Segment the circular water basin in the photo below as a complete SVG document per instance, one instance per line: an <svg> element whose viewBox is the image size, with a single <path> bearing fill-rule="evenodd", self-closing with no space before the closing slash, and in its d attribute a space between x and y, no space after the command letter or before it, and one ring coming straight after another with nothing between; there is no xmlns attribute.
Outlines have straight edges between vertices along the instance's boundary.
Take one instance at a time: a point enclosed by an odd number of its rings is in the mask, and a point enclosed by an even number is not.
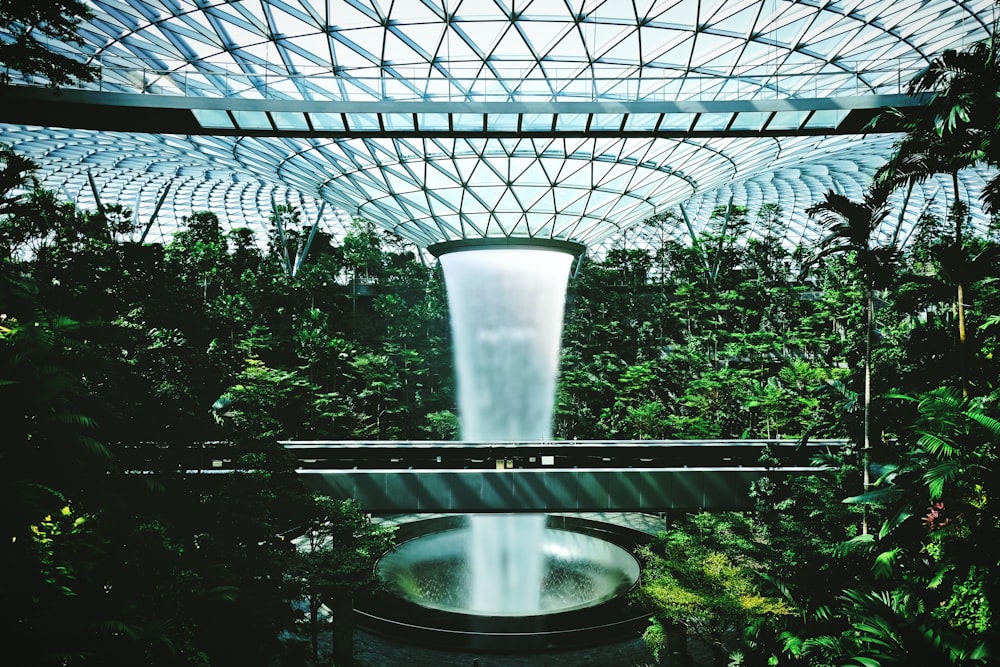
<svg viewBox="0 0 1000 667"><path fill-rule="evenodd" d="M377 570L378 576L389 591L407 601L426 608L459 614L500 617L534 616L561 613L598 605L626 593L639 578L639 565L633 556L623 548L594 536L530 523L524 517L489 516L473 520L467 526L427 534L402 543L380 560Z"/></svg>

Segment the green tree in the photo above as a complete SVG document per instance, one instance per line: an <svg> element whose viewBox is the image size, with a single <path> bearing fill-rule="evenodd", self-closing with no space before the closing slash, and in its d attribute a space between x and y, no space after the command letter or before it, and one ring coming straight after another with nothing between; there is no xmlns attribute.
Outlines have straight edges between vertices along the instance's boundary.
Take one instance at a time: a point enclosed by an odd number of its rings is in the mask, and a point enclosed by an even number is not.
<svg viewBox="0 0 1000 667"><path fill-rule="evenodd" d="M314 659L318 654L318 637L321 606L328 606L332 619L333 656L335 665L353 665L354 599L359 592L376 584L374 566L377 560L393 543L393 529L375 524L355 500L337 501L317 495L313 514L299 543L299 556L294 571L302 583L310 614L310 628Z"/></svg>
<svg viewBox="0 0 1000 667"><path fill-rule="evenodd" d="M166 261L175 266L183 282L197 288L203 302L208 302L211 287L213 296L223 289L221 278L224 274L228 263L228 243L222 231L221 223L217 215L209 211L198 211L183 219L184 228L175 233L170 242L165 248Z"/></svg>
<svg viewBox="0 0 1000 667"><path fill-rule="evenodd" d="M869 460L872 438L871 410L872 398L872 341L875 317L875 291L887 287L892 283L901 254L895 246L872 246L872 236L889 212L886 201L888 191L883 188L871 188L861 202L855 202L840 194L828 192L823 200L808 209L810 215L818 217L830 233L821 243L817 259L835 253L850 253L863 283L865 306L864 351L864 410L862 435L863 475L863 486L866 490L870 486ZM868 532L867 519L863 520L863 532Z"/></svg>
<svg viewBox="0 0 1000 667"><path fill-rule="evenodd" d="M345 261L352 274L353 284L378 282L382 267L382 239L373 223L365 218L355 217L352 221L348 232L342 242Z"/></svg>
<svg viewBox="0 0 1000 667"><path fill-rule="evenodd" d="M948 49L932 59L926 68L908 83L907 94L931 94L929 105L905 111L890 109L882 115L903 126L906 133L896 145L892 158L876 173L876 179L893 187L921 182L936 174L947 174L952 177L953 195L949 214L953 222L952 253L960 255L965 253L964 236L968 207L962 200L958 174L961 169L981 164L993 167L1000 166L1000 141L997 134L1000 127L1000 103L994 93L1000 85L1000 68L998 64L1000 37L994 24L991 36L962 50ZM955 300L963 390L968 392L966 381L968 350L966 322L967 284L958 280ZM1000 176L995 176L985 185L980 197L987 211L1000 211Z"/></svg>
<svg viewBox="0 0 1000 667"><path fill-rule="evenodd" d="M40 3L23 2L19 0L0 0L0 26L9 33L11 39L0 42L0 86L9 85L11 78L9 72L13 70L28 78L41 75L51 87L69 83L76 79L83 81L95 81L99 71L97 67L54 51L50 44L62 42L81 45L85 42L77 32L81 22L92 17L92 12L85 2L78 0L56 0Z"/></svg>

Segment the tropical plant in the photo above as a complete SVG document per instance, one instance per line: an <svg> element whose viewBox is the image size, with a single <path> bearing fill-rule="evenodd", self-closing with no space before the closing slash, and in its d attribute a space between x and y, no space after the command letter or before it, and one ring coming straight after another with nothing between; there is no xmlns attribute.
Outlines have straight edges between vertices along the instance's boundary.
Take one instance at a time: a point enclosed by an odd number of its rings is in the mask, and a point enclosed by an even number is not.
<svg viewBox="0 0 1000 667"><path fill-rule="evenodd" d="M953 195L949 214L953 221L952 253L965 253L963 229L966 223L968 205L962 200L958 174L962 169L977 165L1000 166L1000 102L994 92L1000 88L1000 35L995 24L991 36L962 50L948 49L932 59L926 68L909 82L907 92L912 95L929 94L928 105L903 110L890 108L881 117L902 126L906 134L898 141L891 159L876 173L876 182L892 187L921 182L937 174L951 175ZM968 298L965 281L957 281L955 300L963 387L966 392L967 336L965 313ZM987 212L1000 211L1000 176L993 176L981 191L980 198Z"/></svg>
<svg viewBox="0 0 1000 667"><path fill-rule="evenodd" d="M869 492L846 499L847 503L884 507L886 516L878 533L858 536L843 545L847 551L872 554L873 590L846 589L840 610L851 626L838 637L822 636L811 643L812 650L834 651L853 660L850 665L986 665L997 650L989 635L1000 582L995 551L989 545L1000 537L1000 519L992 505L1000 422L955 388L940 388L917 398L898 397L916 404L915 422L897 459L880 464L882 472Z"/></svg>
<svg viewBox="0 0 1000 667"><path fill-rule="evenodd" d="M359 592L375 584L374 562L392 545L394 529L374 523L355 500L338 501L317 495L314 499L314 514L306 526L299 544L297 563L293 571L302 584L310 615L310 631L314 657L318 654L319 609L326 605L331 610L334 660L337 665L353 665L353 601Z"/></svg>
<svg viewBox="0 0 1000 667"><path fill-rule="evenodd" d="M870 484L868 458L870 454L872 429L871 420L872 386L871 350L875 315L875 292L888 286L892 281L902 253L894 246L872 246L872 235L890 212L886 201L888 193L887 189L875 187L868 190L861 202L853 201L843 195L829 191L822 201L807 209L808 214L818 218L830 232L821 242L816 260L835 253L849 253L863 281L865 308L864 345L864 409L862 434L863 486L866 490ZM868 533L867 516L863 520L863 532Z"/></svg>
<svg viewBox="0 0 1000 667"><path fill-rule="evenodd" d="M10 38L0 42L0 86L10 84L10 71L15 71L26 77L43 76L49 86L59 86L77 79L84 81L94 81L98 73L97 67L57 52L50 46L61 42L82 45L84 40L78 33L79 24L93 15L90 9L83 0L57 0L41 3L22 2L18 0L0 0L0 26L9 33Z"/></svg>
<svg viewBox="0 0 1000 667"><path fill-rule="evenodd" d="M739 641L739 630L791 613L791 609L784 601L761 592L759 573L766 569L761 556L768 552L746 517L736 514L710 514L704 513L659 535L655 544L639 547L638 554L643 563L643 576L637 596L652 610L652 623L645 633L646 640L655 655L673 653L674 658L686 655L686 651L674 645L674 634L679 630L711 647L716 666L725 666L725 652Z"/></svg>

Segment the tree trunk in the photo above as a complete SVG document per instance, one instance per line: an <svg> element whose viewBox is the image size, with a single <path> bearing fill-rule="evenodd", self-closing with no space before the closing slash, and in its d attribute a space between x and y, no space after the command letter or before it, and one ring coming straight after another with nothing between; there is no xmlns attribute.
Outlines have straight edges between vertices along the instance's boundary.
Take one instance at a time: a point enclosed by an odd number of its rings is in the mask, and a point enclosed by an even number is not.
<svg viewBox="0 0 1000 667"><path fill-rule="evenodd" d="M335 667L349 667L354 664L353 656L354 650L354 631L355 625L354 621L353 596L347 592L335 594L332 603L333 621L332 628L333 658Z"/></svg>
<svg viewBox="0 0 1000 667"><path fill-rule="evenodd" d="M966 354L967 340L965 317L964 294L964 287L961 281L957 284L957 308L958 330L959 361L961 377L961 384L964 397L968 397L969 393L966 369Z"/></svg>
<svg viewBox="0 0 1000 667"><path fill-rule="evenodd" d="M726 653L723 647L720 645L712 643L711 648L711 652L713 664L713 667L727 667L728 662Z"/></svg>
<svg viewBox="0 0 1000 667"><path fill-rule="evenodd" d="M864 367L865 365L864 388L862 461L863 485L863 492L867 493L870 487L870 418L872 392L871 343L873 331L874 311L874 296L872 291L869 287L866 291L865 351ZM863 512L862 521L862 534L867 535L869 531L868 520L869 507L867 502L862 505Z"/></svg>
<svg viewBox="0 0 1000 667"><path fill-rule="evenodd" d="M310 621L309 626L313 661L317 660L318 656L318 646L319 628L318 613L320 604L318 600L310 596L309 605L309 609Z"/></svg>
<svg viewBox="0 0 1000 667"><path fill-rule="evenodd" d="M958 349L960 380L964 398L968 396L968 386L966 368L966 337L964 294L964 287L961 277L957 282L956 309L958 324ZM954 197L953 207L954 213L955 236L954 240L958 256L962 256L964 242L962 228L964 213L960 196L958 174L957 170L952 173Z"/></svg>

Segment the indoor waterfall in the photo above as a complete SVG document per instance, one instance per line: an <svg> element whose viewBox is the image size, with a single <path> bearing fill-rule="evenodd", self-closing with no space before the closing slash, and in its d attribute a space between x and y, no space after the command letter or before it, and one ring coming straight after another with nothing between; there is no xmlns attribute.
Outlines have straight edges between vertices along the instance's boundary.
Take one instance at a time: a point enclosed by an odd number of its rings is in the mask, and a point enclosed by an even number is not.
<svg viewBox="0 0 1000 667"><path fill-rule="evenodd" d="M455 357L461 439L473 441L543 441L551 438L554 398L566 289L572 255L563 251L525 247L500 249L477 249L443 254L440 259L445 273ZM480 613L523 614L538 613L545 559L540 547L545 526L545 515L472 515L469 559L472 585L470 608Z"/></svg>

